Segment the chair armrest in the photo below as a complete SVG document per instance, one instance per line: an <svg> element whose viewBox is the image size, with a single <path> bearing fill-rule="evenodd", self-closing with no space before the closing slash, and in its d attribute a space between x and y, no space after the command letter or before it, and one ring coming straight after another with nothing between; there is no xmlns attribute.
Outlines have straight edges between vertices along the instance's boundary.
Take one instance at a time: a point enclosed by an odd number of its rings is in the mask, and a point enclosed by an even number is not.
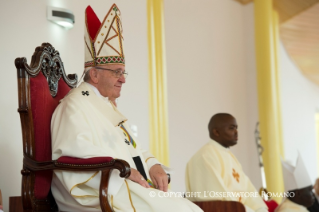
<svg viewBox="0 0 319 212"><path fill-rule="evenodd" d="M85 165L92 165L97 164L108 163L112 161L114 159L111 157L100 157L86 158L86 159L70 157L66 156L62 156L56 160L58 163L67 164Z"/></svg>
<svg viewBox="0 0 319 212"><path fill-rule="evenodd" d="M27 156L24 156L23 163L24 168L28 169L32 171L58 170L79 171L101 171L105 170L118 169L120 172L120 177L128 178L130 175L130 165L126 161L119 159L114 159L110 157L100 157L84 159L69 157L61 157L57 160L39 162L32 159ZM23 175L28 174L27 170L23 169L22 172Z"/></svg>
<svg viewBox="0 0 319 212"><path fill-rule="evenodd" d="M119 159L114 159L111 157L97 157L85 159L69 157L64 156L59 158L59 159L54 161L55 169L63 170L78 171L100 170L111 169L118 169L120 172L120 176L126 178L130 176L130 166L126 161Z"/></svg>
<svg viewBox="0 0 319 212"><path fill-rule="evenodd" d="M244 212L246 211L244 206L242 203L234 201L225 201L217 200L215 201L209 201L193 202L197 205L205 212Z"/></svg>

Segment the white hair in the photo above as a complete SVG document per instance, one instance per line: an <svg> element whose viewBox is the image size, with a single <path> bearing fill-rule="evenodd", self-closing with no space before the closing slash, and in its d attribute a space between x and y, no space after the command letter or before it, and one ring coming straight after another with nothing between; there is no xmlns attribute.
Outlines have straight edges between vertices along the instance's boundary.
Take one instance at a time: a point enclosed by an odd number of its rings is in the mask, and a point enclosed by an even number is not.
<svg viewBox="0 0 319 212"><path fill-rule="evenodd" d="M91 78L90 77L90 73L89 75L91 68L92 70L92 67L89 67L85 68L83 75L84 75L83 81L86 82L88 82Z"/></svg>

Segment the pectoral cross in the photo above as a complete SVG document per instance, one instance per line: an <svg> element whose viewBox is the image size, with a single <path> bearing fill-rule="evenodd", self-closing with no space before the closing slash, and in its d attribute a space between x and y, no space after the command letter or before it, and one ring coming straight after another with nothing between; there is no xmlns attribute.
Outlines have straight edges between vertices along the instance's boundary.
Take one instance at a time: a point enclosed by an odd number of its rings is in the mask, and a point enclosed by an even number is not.
<svg viewBox="0 0 319 212"><path fill-rule="evenodd" d="M82 91L82 95L84 95L85 97L85 95L89 96L89 91Z"/></svg>
<svg viewBox="0 0 319 212"><path fill-rule="evenodd" d="M233 177L235 178L238 183L239 183L239 182L240 174L239 176L238 171L237 173L235 169L232 169L233 172L232 173Z"/></svg>

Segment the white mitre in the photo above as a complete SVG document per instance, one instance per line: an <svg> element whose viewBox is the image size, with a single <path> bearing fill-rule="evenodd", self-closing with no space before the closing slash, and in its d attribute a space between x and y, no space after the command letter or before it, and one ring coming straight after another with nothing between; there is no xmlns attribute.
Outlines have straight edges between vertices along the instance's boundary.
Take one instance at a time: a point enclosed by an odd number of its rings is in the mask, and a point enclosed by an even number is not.
<svg viewBox="0 0 319 212"><path fill-rule="evenodd" d="M116 4L113 4L109 11L105 17L102 23L100 21L93 10L90 6L87 7L85 13L85 33L84 37L85 45L85 68L90 67L107 64L125 64L125 61L123 47L123 34L121 18L121 13Z"/></svg>
<svg viewBox="0 0 319 212"><path fill-rule="evenodd" d="M312 185L312 182L306 168L304 163L300 154L298 152L298 156L296 166L291 165L290 163L286 162L281 159L282 165L283 175L284 181L285 191L290 191L292 190L304 188Z"/></svg>

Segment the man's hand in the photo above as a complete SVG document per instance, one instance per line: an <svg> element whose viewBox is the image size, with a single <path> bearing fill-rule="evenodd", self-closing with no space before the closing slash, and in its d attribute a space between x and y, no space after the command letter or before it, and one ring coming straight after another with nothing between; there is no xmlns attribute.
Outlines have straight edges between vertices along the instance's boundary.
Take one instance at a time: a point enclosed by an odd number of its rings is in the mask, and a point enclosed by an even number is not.
<svg viewBox="0 0 319 212"><path fill-rule="evenodd" d="M167 175L160 164L157 164L152 166L149 172L151 179L156 188L162 191L167 192L168 186L168 177Z"/></svg>
<svg viewBox="0 0 319 212"><path fill-rule="evenodd" d="M317 198L319 195L319 178L318 178L315 183L314 188Z"/></svg>
<svg viewBox="0 0 319 212"><path fill-rule="evenodd" d="M131 173L129 178L127 179L131 179L130 180L137 183L146 188L150 188L150 187L148 183L140 173L140 172L133 168L131 168Z"/></svg>

